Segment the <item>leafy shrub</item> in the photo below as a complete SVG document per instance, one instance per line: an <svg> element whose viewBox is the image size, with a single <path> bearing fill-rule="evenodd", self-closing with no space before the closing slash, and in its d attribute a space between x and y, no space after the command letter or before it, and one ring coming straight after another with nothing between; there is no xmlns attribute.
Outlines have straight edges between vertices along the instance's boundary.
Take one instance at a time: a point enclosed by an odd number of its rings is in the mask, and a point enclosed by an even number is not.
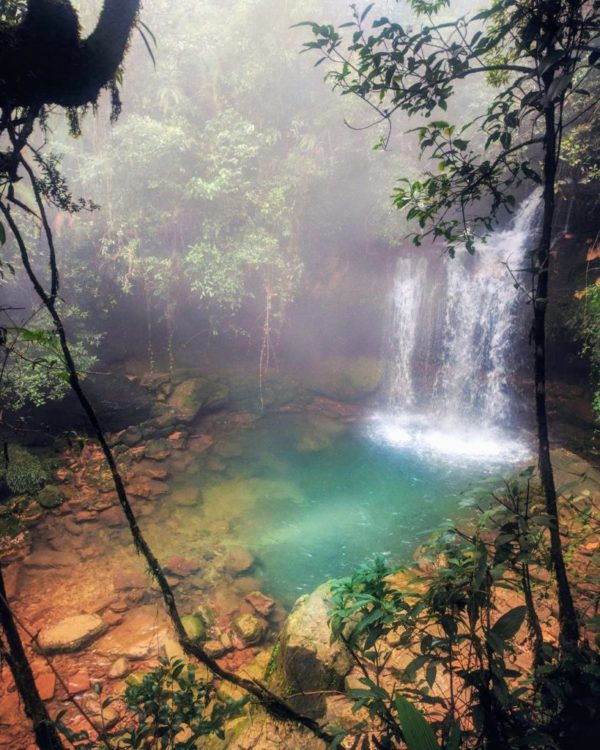
<svg viewBox="0 0 600 750"><path fill-rule="evenodd" d="M17 494L33 494L43 487L48 480L47 472L39 458L21 446L10 446L8 450L8 462L4 459L2 467L5 481L12 493Z"/></svg>
<svg viewBox="0 0 600 750"><path fill-rule="evenodd" d="M589 648L565 657L544 638L536 605L541 595L551 595L547 572L549 566L547 531L550 522L534 490L532 468L498 486L488 485L470 499L479 509L479 520L468 533L451 527L439 532L422 556L427 572L412 570L391 571L382 560L376 560L333 586L332 637L346 643L360 672L359 685L347 691L360 718L351 729L336 729L338 742L349 748L388 748L408 746L409 750L439 747L438 738L443 749L474 748L531 748L572 747L600 722L597 700L600 690L600 661ZM434 736L424 734L413 703L426 711ZM522 640L530 644L530 665L516 659Z"/></svg>
<svg viewBox="0 0 600 750"><path fill-rule="evenodd" d="M160 666L128 685L122 697L128 712L123 722L125 726L101 735L99 743L91 741L88 732L73 733L57 718L57 726L77 750L98 750L109 747L113 750L193 750L199 746L199 738L213 735L224 739L224 724L238 715L248 699L236 701L219 696L212 684L199 676L195 665L186 663L180 659L170 660L160 659ZM109 698L102 703L102 709L107 710L114 699Z"/></svg>

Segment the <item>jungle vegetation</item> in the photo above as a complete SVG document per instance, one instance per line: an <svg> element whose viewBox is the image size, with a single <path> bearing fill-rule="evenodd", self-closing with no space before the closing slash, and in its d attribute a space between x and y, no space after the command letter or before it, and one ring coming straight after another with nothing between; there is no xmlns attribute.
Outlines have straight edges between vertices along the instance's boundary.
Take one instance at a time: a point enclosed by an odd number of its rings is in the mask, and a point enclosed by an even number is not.
<svg viewBox="0 0 600 750"><path fill-rule="evenodd" d="M515 205L515 190L525 181L543 186L544 213L541 237L531 257L533 350L541 491L533 489L531 470L508 482L501 493L485 490L489 504L474 531L444 530L432 546L432 558L444 562L426 580L426 592L390 583L390 571L378 562L337 585L332 620L333 637L343 639L364 669L364 687L350 693L367 718L351 730L323 726L297 713L265 684L224 671L184 630L170 585L137 524L113 453L85 391L84 370L92 362L83 338L72 347L61 296L87 258L74 256L68 268L58 264L58 243L92 249L99 237L102 257L111 261L114 285L170 300L165 309L166 350L171 360L176 291L184 284L212 309L235 311L258 291L277 321L298 286L302 265L294 218L304 194L305 159L314 159L314 171L339 174L334 151L327 169L311 143L305 107L297 108L292 148L283 145L281 132L257 127L241 105L257 96L255 80L201 67L194 39L177 40L205 82L202 118L179 99L176 87L154 92L147 112L130 119L115 137L89 116L103 88L109 90L114 118L119 115L124 56L138 18L139 2L106 2L95 32L82 39L73 6L65 0L4 1L0 7L0 134L3 138L0 156L0 239L12 254L2 261L2 273L27 277L45 313L46 325L3 328L3 345L12 336L39 349L21 351L21 363L50 349L48 368L76 393L104 454L135 545L153 573L183 649L219 677L242 688L276 718L299 724L333 747L485 748L574 747L598 730L599 667L596 651L582 641L561 541L558 500L550 459L545 393L545 324L559 166L565 143L565 159L595 180L594 152L580 153L574 133L592 133L596 121L600 3L576 0L494 0L476 14L455 17L451 2L412 0L417 25L409 27L384 17L372 19L370 6L354 12L353 20L339 27L309 22L314 38L305 45L321 53L335 87L368 103L385 127L400 111L416 121L418 150L433 166L421 179L410 174L395 192L394 203L419 225L413 239L420 244L426 235L442 241L451 255L462 247L473 253L477 239ZM61 723L50 718L36 688L0 576L1 647L33 724L39 748L62 748ZM105 214L74 198L55 156L36 144L56 106L67 111L70 134L97 127L97 151L91 157L72 146L64 161L78 162L81 186L104 182ZM555 649L544 641L531 585L532 571L550 570L556 582L560 611L560 643ZM493 92L492 102L468 122L454 124L454 94L470 76L482 76ZM144 686L151 693L169 686L169 711L194 695L210 696L210 687L186 684L179 665L165 665ZM392 644L394 649L417 644L422 654L390 686L379 680ZM522 672L506 664L516 632L525 620L530 631L533 656L530 668ZM216 705L211 716L196 712L194 741L220 726L233 707ZM129 203L128 181L146 181L153 208ZM510 587L523 602L497 617L498 591ZM51 224L51 206L81 220L72 231ZM145 691L128 694L143 729L148 714ZM450 698L431 693L439 669L450 681ZM113 147L124 170L114 178L102 159ZM120 737L121 747L143 747L148 735L131 733ZM272 85L264 51L247 50L263 66L263 85ZM26 385L15 367L11 388L39 393L39 384ZM213 222L197 222L200 207L219 206ZM264 318L260 348L263 354L272 334ZM412 704L433 708L429 725ZM152 50L152 33L141 25L146 44ZM158 716L168 730L176 718ZM112 206L126 206L116 221Z"/></svg>

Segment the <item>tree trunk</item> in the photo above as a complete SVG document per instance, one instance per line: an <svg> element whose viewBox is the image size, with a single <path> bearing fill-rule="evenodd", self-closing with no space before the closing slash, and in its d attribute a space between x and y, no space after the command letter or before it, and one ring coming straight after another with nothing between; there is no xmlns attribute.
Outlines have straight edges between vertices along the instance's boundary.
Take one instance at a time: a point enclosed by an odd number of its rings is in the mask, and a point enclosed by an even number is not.
<svg viewBox="0 0 600 750"><path fill-rule="evenodd" d="M0 564L0 624L6 639L7 649L5 656L24 706L27 716L31 719L37 744L40 750L65 750L55 726L51 719L37 689L33 675L8 602L2 572L2 568Z"/></svg>
<svg viewBox="0 0 600 750"><path fill-rule="evenodd" d="M562 547L556 489L551 461L546 402L546 316L548 297L550 255L555 208L555 185L557 166L557 135L554 104L549 103L544 112L545 124L544 188L543 199L544 209L542 231L536 257L535 273L536 279L534 301L534 323L536 415L538 438L538 465L547 511L550 518L550 533L551 557L557 584L560 634L559 641L563 650L572 652L577 649L579 633L577 618L567 574Z"/></svg>

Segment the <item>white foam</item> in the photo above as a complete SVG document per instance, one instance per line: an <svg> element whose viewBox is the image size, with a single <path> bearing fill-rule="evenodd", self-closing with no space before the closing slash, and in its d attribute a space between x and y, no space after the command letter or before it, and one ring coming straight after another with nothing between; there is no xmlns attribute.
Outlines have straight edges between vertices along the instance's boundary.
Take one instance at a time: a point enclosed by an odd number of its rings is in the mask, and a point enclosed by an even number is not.
<svg viewBox="0 0 600 750"><path fill-rule="evenodd" d="M450 461L458 459L462 463L480 462L484 461L490 464L519 464L532 456L532 449L521 437L485 424L461 423L455 419L444 421L437 420L435 415L415 414L392 414L379 413L372 416L367 426L368 435L374 441L391 447L410 451L427 457Z"/></svg>

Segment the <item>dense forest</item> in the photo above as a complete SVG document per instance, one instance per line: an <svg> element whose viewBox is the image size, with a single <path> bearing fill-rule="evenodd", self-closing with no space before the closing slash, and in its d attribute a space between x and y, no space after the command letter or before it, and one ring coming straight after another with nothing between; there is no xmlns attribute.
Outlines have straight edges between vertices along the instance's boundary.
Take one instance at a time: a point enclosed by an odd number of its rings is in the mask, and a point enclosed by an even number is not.
<svg viewBox="0 0 600 750"><path fill-rule="evenodd" d="M0 750L151 750L316 748L433 750L588 747L600 737L600 468L596 438L600 411L600 3L595 0L388 0L351 4L345 0L151 0L0 0Z"/></svg>

